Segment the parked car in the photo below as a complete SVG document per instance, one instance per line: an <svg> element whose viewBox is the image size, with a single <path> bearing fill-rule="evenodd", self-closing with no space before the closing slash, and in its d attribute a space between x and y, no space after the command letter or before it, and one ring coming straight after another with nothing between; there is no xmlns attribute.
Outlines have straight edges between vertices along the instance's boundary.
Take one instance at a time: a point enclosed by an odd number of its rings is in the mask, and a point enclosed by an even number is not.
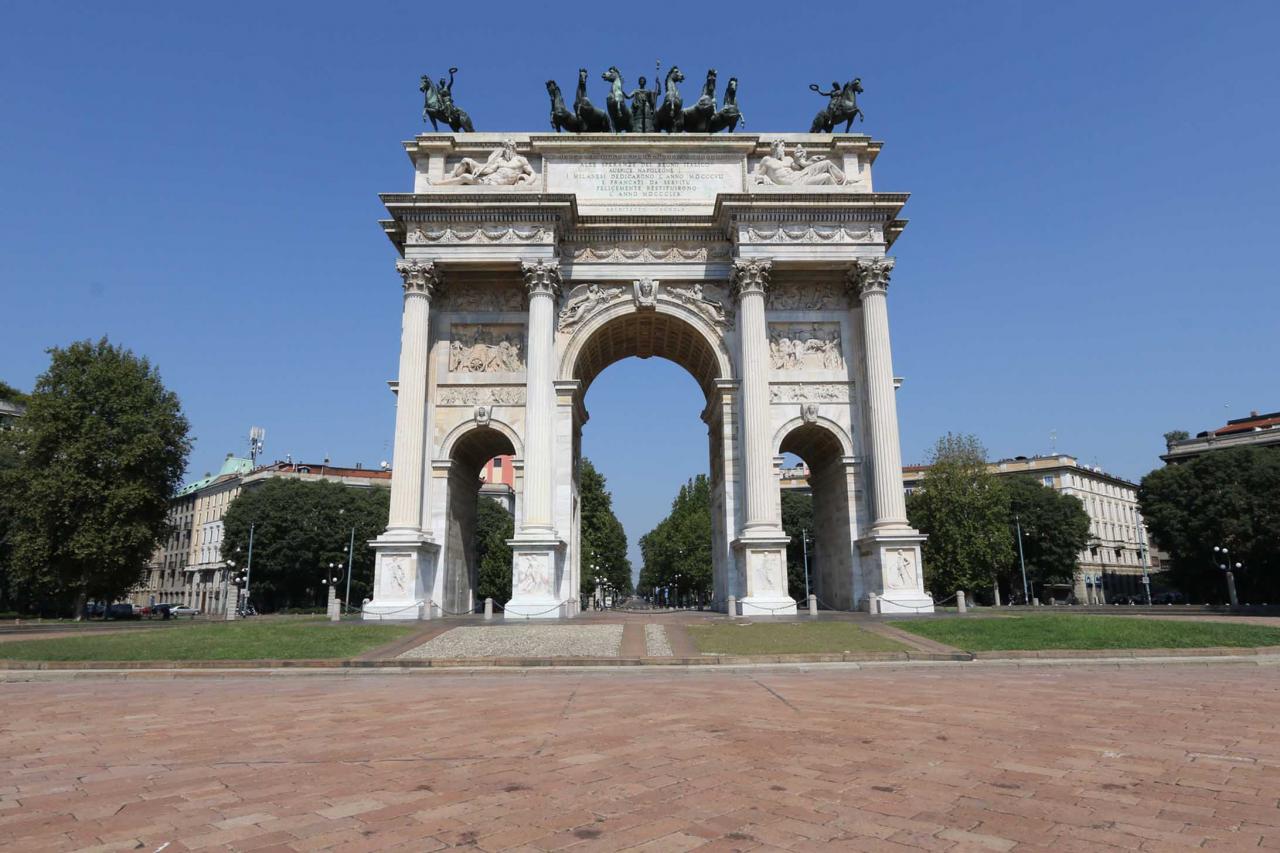
<svg viewBox="0 0 1280 853"><path fill-rule="evenodd" d="M106 609L105 619L138 619L142 617L140 611L136 611L132 604L128 603L117 603L109 605Z"/></svg>
<svg viewBox="0 0 1280 853"><path fill-rule="evenodd" d="M182 605L173 607L170 610L171 615L175 617L184 616L194 617L200 614L201 611L197 608Z"/></svg>

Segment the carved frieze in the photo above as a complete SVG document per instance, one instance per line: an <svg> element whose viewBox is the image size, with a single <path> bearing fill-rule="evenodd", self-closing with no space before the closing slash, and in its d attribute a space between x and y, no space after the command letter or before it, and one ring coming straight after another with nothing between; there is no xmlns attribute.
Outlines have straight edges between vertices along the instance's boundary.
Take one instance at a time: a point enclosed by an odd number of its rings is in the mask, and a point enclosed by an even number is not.
<svg viewBox="0 0 1280 853"><path fill-rule="evenodd" d="M459 283L453 283L446 287L440 299L441 309L462 312L514 312L524 310L524 293L520 288L507 285L486 285L470 286Z"/></svg>
<svg viewBox="0 0 1280 853"><path fill-rule="evenodd" d="M550 242L555 236L551 229L533 225L482 224L470 225L438 225L431 223L417 223L407 231L406 242L410 245L455 245L478 244L492 245L537 243Z"/></svg>
<svg viewBox="0 0 1280 853"><path fill-rule="evenodd" d="M883 228L877 225L816 224L793 222L766 222L746 226L746 235L751 241L793 244L851 244L883 242Z"/></svg>
<svg viewBox="0 0 1280 853"><path fill-rule="evenodd" d="M839 323L771 323L769 327L769 336L771 367L776 370L838 370L844 367Z"/></svg>
<svg viewBox="0 0 1280 853"><path fill-rule="evenodd" d="M435 399L438 406L462 406L467 407L515 405L523 405L525 401L525 388L521 386L496 386L453 385L440 387Z"/></svg>
<svg viewBox="0 0 1280 853"><path fill-rule="evenodd" d="M686 243L605 245L597 246L574 246L569 249L570 256L575 262L592 263L666 263L728 261L731 253L727 244L702 244L690 242Z"/></svg>
<svg viewBox="0 0 1280 853"><path fill-rule="evenodd" d="M515 559L514 584L514 591L518 594L530 595L542 592L551 592L552 578L550 561L546 556L538 554L521 554Z"/></svg>
<svg viewBox="0 0 1280 853"><path fill-rule="evenodd" d="M817 402L847 402L849 398L849 386L843 383L775 383L770 386L770 401L774 403Z"/></svg>
<svg viewBox="0 0 1280 853"><path fill-rule="evenodd" d="M844 288L835 282L822 282L800 283L794 282L775 287L768 292L766 302L768 308L774 310L802 310L806 311L829 310L846 310L848 306L848 298Z"/></svg>
<svg viewBox="0 0 1280 853"><path fill-rule="evenodd" d="M523 327L517 325L463 324L452 324L449 359L449 372L462 373L514 372L523 370Z"/></svg>

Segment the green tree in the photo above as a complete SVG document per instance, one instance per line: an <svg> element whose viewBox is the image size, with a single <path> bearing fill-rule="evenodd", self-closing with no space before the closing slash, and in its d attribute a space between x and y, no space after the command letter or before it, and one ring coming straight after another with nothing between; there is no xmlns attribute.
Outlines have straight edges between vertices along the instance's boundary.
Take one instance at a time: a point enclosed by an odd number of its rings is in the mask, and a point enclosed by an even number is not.
<svg viewBox="0 0 1280 853"><path fill-rule="evenodd" d="M928 461L930 466L917 490L908 497L907 507L910 524L929 536L923 551L926 585L937 600L946 599L959 589L971 592L990 589L998 572L1016 558L1013 539L1008 526L1008 499L1001 485L987 469L985 449L975 436L947 434L936 443Z"/></svg>
<svg viewBox="0 0 1280 853"><path fill-rule="evenodd" d="M28 395L4 381L0 379L0 401L21 404L25 404L28 399Z"/></svg>
<svg viewBox="0 0 1280 853"><path fill-rule="evenodd" d="M11 500L5 499L15 491L11 479L18 466L18 458L15 439L11 430L0 430L0 610L14 609L18 603L13 597L10 582L10 572L12 545L11 541L13 509Z"/></svg>
<svg viewBox="0 0 1280 853"><path fill-rule="evenodd" d="M788 582L789 595L798 601L805 602L805 548L802 538L806 531L809 538L808 547L809 558L812 566L813 552L813 499L810 493L785 488L781 493L781 512L783 529L790 538L787 550Z"/></svg>
<svg viewBox="0 0 1280 853"><path fill-rule="evenodd" d="M1035 589L1046 583L1069 582L1074 574L1080 552L1086 547L1089 537L1089 517L1079 499L1048 488L1032 476L1005 477L1002 484L1009 503L1008 525L1015 537L1019 523L1023 534L1023 551L1029 584ZM1022 577L1015 538L1012 558L1002 575L1007 591L1022 594Z"/></svg>
<svg viewBox="0 0 1280 853"><path fill-rule="evenodd" d="M231 504L224 518L223 558L243 567L247 563L249 530L252 523L254 538L249 592L256 607L265 610L322 606L328 593L323 582L331 562L345 568L354 527L354 555L351 582L351 601L353 608L371 594L375 554L367 543L386 528L389 508L389 489L383 487L357 488L326 480L308 482L275 477L242 492ZM338 594L345 595L346 586L344 573Z"/></svg>
<svg viewBox="0 0 1280 853"><path fill-rule="evenodd" d="M20 428L9 431L18 463L4 479L10 514L10 583L43 608L72 609L79 616L87 599L115 600L140 580L159 539L169 531L166 519L170 499L180 482L189 450L188 424L176 395L164 386L156 369L146 360L104 338L97 342L85 341L50 350L50 368L38 378Z"/></svg>
<svg viewBox="0 0 1280 853"><path fill-rule="evenodd" d="M1277 602L1280 592L1280 452L1268 448L1247 447L1208 452L1185 463L1154 470L1142 479L1137 497L1152 537L1169 554L1168 579L1194 601L1226 601L1226 581L1217 566L1223 562L1212 550L1216 546L1228 548L1231 563L1243 563L1235 577L1241 602Z"/></svg>
<svg viewBox="0 0 1280 853"><path fill-rule="evenodd" d="M1188 439L1191 435L1185 430L1172 430L1165 433L1164 434L1166 445L1171 445L1176 442Z"/></svg>
<svg viewBox="0 0 1280 853"><path fill-rule="evenodd" d="M624 528L613 511L611 493L607 490L605 478L585 456L581 461L579 477L579 493L581 517L581 577L580 590L582 595L590 596L595 590L594 576L598 573L607 578L609 584L624 594L632 592L632 568L627 553L627 539Z"/></svg>
<svg viewBox="0 0 1280 853"><path fill-rule="evenodd" d="M647 591L673 583L682 593L708 594L712 587L711 521L710 512L710 484L706 475L700 474L682 486L672 505L671 513L640 540L643 565L640 578L641 588Z"/></svg>
<svg viewBox="0 0 1280 853"><path fill-rule="evenodd" d="M505 604L512 597L512 551L507 542L514 537L514 519L504 506L497 501L481 496L478 501L475 534L475 552L478 568L477 601L483 602L485 598L493 598L496 603Z"/></svg>

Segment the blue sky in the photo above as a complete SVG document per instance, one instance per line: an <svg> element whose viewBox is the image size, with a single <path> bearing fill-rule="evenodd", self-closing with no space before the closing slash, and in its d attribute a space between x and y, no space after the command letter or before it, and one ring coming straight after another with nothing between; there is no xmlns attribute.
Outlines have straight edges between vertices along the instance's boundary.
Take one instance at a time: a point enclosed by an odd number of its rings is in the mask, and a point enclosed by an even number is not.
<svg viewBox="0 0 1280 853"><path fill-rule="evenodd" d="M1157 465L1164 430L1204 430L1253 409L1280 410L1280 293L1276 271L1280 64L1274 60L1280 3L849 3L803 9L782 4L475 4L442 17L431 3L121 3L7 4L0 22L0 378L27 389L46 364L45 347L104 334L152 358L181 397L198 439L189 472L198 476L244 445L251 423L267 427L267 454L374 464L390 455L394 405L384 383L396 370L400 293L376 192L408 190L412 173L399 143L421 130L418 75L461 67L455 96L482 130L546 130L546 78L571 86L579 66L652 76L655 61L738 76L748 132L804 130L821 101L806 84L861 75L866 132L887 143L875 169L878 190L913 192L890 300L904 456L914 462L946 430L976 432L995 457L1049 451L1052 429L1059 449L1133 479ZM632 542L664 515L679 483L708 463L701 400L690 377L654 358L615 364L591 387L584 447L608 477Z"/></svg>

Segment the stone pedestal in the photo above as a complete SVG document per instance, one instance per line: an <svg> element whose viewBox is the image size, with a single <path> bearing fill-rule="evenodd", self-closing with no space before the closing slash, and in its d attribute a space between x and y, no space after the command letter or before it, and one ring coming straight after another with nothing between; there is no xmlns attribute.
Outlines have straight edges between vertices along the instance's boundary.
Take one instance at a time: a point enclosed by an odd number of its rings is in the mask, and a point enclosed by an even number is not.
<svg viewBox="0 0 1280 853"><path fill-rule="evenodd" d="M738 554L739 564L745 568L745 585L748 594L739 601L741 616L784 616L797 614L797 604L787 593L786 548L790 538L784 537L756 537L736 539L733 545Z"/></svg>
<svg viewBox="0 0 1280 853"><path fill-rule="evenodd" d="M908 528L900 532L874 533L858 541L859 550L869 573L882 579L882 591L878 593L879 613L919 613L934 612L933 598L924 590L921 569L921 545L927 537Z"/></svg>
<svg viewBox="0 0 1280 853"><path fill-rule="evenodd" d="M423 601L429 601L439 548L438 544L410 531L388 531L369 544L375 549L375 586L373 599L363 607L363 618L375 620L418 620Z"/></svg>
<svg viewBox="0 0 1280 853"><path fill-rule="evenodd" d="M516 538L508 542L513 551L513 596L504 607L504 619L553 619L572 615L567 602L561 600L557 594L558 586L557 581L560 557L564 543L554 537L541 540L529 538Z"/></svg>

